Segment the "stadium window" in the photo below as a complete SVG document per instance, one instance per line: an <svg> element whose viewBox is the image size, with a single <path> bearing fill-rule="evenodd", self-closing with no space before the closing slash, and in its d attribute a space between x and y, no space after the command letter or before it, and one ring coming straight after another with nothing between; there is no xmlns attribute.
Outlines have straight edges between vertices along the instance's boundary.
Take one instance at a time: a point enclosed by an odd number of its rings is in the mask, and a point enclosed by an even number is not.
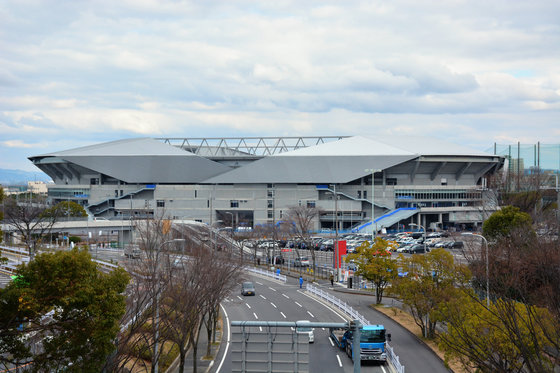
<svg viewBox="0 0 560 373"><path fill-rule="evenodd" d="M238 208L239 206L239 201L237 200L230 200L230 207L233 208Z"/></svg>
<svg viewBox="0 0 560 373"><path fill-rule="evenodd" d="M99 183L99 178L90 178L90 184L93 185L98 185Z"/></svg>
<svg viewBox="0 0 560 373"><path fill-rule="evenodd" d="M273 208L273 200L268 200L267 203L267 208Z"/></svg>
<svg viewBox="0 0 560 373"><path fill-rule="evenodd" d="M307 201L307 208L315 208L316 206L316 202L314 201Z"/></svg>
<svg viewBox="0 0 560 373"><path fill-rule="evenodd" d="M357 191L357 198L360 199L361 199L361 191Z"/></svg>
<svg viewBox="0 0 560 373"><path fill-rule="evenodd" d="M267 184L267 188L273 188L274 186L274 184Z"/></svg>
<svg viewBox="0 0 560 373"><path fill-rule="evenodd" d="M363 192L363 198L366 199L367 199L367 192L365 189Z"/></svg>
<svg viewBox="0 0 560 373"><path fill-rule="evenodd" d="M156 203L157 207L165 207L165 201L163 200L157 200Z"/></svg>
<svg viewBox="0 0 560 373"><path fill-rule="evenodd" d="M194 198L197 198L197 190L194 190Z"/></svg>
<svg viewBox="0 0 560 373"><path fill-rule="evenodd" d="M270 198L274 197L274 191L272 190L268 190L267 193L268 198Z"/></svg>
<svg viewBox="0 0 560 373"><path fill-rule="evenodd" d="M273 210L268 210L268 219L273 219Z"/></svg>

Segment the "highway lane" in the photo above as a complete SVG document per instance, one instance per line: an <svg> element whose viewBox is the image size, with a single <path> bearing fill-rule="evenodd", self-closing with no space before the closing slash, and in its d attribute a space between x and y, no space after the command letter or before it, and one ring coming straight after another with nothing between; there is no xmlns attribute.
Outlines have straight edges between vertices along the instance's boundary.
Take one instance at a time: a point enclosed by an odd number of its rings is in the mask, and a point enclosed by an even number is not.
<svg viewBox="0 0 560 373"><path fill-rule="evenodd" d="M388 317L368 307L375 302L375 298L370 296L358 295L341 292L333 292L333 295L339 299L348 303L354 308L370 322L374 324L384 324L388 332L392 334L392 342L389 343L394 347L396 353L399 357L401 362L405 367L407 373L450 373L441 360L427 347L418 342L417 338L412 335L397 323Z"/></svg>
<svg viewBox="0 0 560 373"><path fill-rule="evenodd" d="M257 296L245 297L235 294L224 303L230 321L290 321L307 320L321 322L342 322L347 320L323 304L308 296L304 290L300 290L298 285L292 283L287 285L282 284L257 277L250 278L255 284ZM328 331L320 328L315 328L315 343L310 344L309 354L310 372L353 372L353 363L342 351L335 347L328 337ZM362 372L388 372L387 368L377 364L362 365ZM231 372L231 365L230 356L227 356L219 372Z"/></svg>

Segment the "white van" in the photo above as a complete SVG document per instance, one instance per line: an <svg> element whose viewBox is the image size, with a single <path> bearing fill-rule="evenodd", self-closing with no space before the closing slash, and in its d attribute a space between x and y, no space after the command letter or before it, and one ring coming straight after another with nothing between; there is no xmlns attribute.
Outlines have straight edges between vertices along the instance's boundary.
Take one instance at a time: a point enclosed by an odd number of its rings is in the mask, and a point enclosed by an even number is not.
<svg viewBox="0 0 560 373"><path fill-rule="evenodd" d="M297 334L306 335L308 336L309 343L313 343L314 341L314 335L313 328L305 324L310 324L309 320L301 320L296 322L296 332Z"/></svg>

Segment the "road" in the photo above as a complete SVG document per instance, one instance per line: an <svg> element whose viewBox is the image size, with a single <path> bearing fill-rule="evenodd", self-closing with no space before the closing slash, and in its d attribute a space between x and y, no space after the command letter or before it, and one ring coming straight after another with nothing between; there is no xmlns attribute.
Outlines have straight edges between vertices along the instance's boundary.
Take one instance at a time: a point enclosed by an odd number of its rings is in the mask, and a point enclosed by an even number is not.
<svg viewBox="0 0 560 373"><path fill-rule="evenodd" d="M228 323L233 320L240 321L289 321L308 320L318 322L343 322L348 320L344 317L310 296L303 290L299 286L294 279L290 279L287 284L284 284L254 276L250 279L255 283L257 296L251 297L245 297L235 294L223 303L229 319ZM359 312L367 318L372 323L384 324L392 335L392 344L406 367L407 373L413 372L428 373L444 373L449 372L437 357L410 334L395 323L366 306L371 303L371 298L335 292L335 296L359 307ZM315 329L315 343L310 345L309 354L309 372L353 372L353 364L343 351L334 346L328 337L328 330ZM362 364L362 372L374 372L385 373L390 371L388 367L374 363ZM214 372L231 372L230 356L226 356L220 369ZM225 348L220 348L220 354L216 359L216 368L222 359Z"/></svg>

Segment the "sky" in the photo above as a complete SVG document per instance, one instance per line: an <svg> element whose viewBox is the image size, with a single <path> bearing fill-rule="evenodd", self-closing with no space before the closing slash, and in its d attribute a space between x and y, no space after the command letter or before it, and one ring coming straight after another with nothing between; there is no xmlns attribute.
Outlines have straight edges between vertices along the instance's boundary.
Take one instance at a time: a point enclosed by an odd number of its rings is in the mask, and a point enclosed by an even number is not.
<svg viewBox="0 0 560 373"><path fill-rule="evenodd" d="M37 171L27 157L113 140L137 137L334 136L357 135L419 135L435 137L482 150L490 150L494 144L532 143L559 144L560 136L560 2L548 0L345 1L263 1L209 0L201 1L131 0L67 1L4 0L0 2L0 168Z"/></svg>

